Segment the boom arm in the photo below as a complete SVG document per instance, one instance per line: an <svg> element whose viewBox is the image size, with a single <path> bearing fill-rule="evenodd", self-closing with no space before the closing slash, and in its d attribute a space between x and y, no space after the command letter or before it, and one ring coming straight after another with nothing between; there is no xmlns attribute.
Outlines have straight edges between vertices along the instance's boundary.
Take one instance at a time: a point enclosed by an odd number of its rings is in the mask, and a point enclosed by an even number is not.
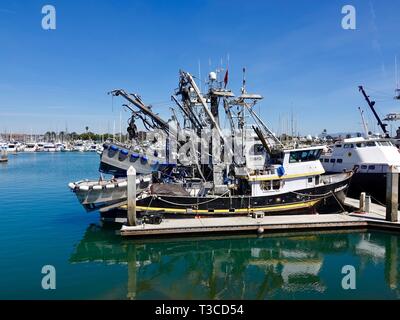
<svg viewBox="0 0 400 320"><path fill-rule="evenodd" d="M363 95L373 113L378 122L378 123L382 130L385 135L386 138L389 138L389 134L386 128L388 124L384 124L381 120L376 111L374 107L375 103L375 101L371 101L365 91L363 87L364 86L359 86L359 90Z"/></svg>
<svg viewBox="0 0 400 320"><path fill-rule="evenodd" d="M152 118L162 130L168 134L170 134L176 136L177 134L176 130L170 127L168 123L162 119L156 114L147 106L146 106L137 94L129 94L124 91L124 90L119 89L109 92L114 96L121 96L141 110L142 112Z"/></svg>

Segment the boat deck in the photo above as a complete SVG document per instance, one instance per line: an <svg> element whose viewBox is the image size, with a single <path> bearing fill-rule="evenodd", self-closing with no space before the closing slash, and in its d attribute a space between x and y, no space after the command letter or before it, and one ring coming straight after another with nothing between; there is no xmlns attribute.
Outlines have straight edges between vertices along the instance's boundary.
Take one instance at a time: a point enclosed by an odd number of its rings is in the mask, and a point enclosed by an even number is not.
<svg viewBox="0 0 400 320"><path fill-rule="evenodd" d="M348 212L333 214L297 215L284 215L268 216L257 218L243 216L239 217L203 218L177 219L164 219L161 224L157 225L153 224L146 224L135 226L131 226L123 225L120 231L122 236L148 236L196 234L222 233L237 232L253 232L263 233L280 231L280 232L300 230L343 229L355 228L360 229L377 228L400 231L400 222L385 222L386 208L376 204L371 204L370 209L370 213L364 214L357 214L356 211L359 205L359 200L347 198L345 203L349 207L354 209L354 212Z"/></svg>

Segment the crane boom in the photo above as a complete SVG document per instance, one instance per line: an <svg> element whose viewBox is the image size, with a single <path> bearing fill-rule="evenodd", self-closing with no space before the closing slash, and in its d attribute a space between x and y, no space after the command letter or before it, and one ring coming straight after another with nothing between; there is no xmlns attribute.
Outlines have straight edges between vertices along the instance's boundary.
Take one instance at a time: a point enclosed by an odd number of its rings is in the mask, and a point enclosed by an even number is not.
<svg viewBox="0 0 400 320"><path fill-rule="evenodd" d="M152 118L157 125L165 132L172 135L176 136L177 134L176 130L175 129L170 127L169 124L156 114L147 106L144 104L140 97L136 94L129 94L124 91L125 90L118 89L110 92L108 93L113 95L114 96L121 96L141 110L142 112Z"/></svg>
<svg viewBox="0 0 400 320"><path fill-rule="evenodd" d="M389 138L389 134L386 128L388 124L384 124L381 120L376 111L374 107L375 103L375 101L371 101L369 97L366 93L363 87L364 86L359 86L359 90L363 95L374 115L378 122L378 124L381 128L386 138Z"/></svg>

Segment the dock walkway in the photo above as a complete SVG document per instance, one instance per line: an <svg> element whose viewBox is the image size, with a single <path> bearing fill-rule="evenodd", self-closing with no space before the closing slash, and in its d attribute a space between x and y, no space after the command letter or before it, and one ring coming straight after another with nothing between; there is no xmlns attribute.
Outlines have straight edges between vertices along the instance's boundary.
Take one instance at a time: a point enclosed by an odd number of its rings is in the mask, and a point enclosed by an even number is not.
<svg viewBox="0 0 400 320"><path fill-rule="evenodd" d="M385 222L386 208L376 204L371 204L370 209L370 213L362 214L355 213L359 205L359 200L347 198L345 203L349 208L354 208L355 212L349 212L334 214L294 215L284 215L268 216L257 218L243 216L237 217L201 218L175 219L164 219L161 224L144 224L136 226L131 226L123 225L120 231L122 236L140 236L178 234L198 234L239 232L256 232L261 233L265 232L282 231L334 229L344 229L355 228L360 229L377 228L400 231L400 222Z"/></svg>

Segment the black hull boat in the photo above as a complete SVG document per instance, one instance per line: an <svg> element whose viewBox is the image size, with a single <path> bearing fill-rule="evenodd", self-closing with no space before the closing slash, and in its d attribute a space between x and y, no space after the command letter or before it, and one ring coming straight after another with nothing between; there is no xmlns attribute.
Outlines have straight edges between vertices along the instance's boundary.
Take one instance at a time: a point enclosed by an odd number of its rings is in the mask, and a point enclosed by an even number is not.
<svg viewBox="0 0 400 320"><path fill-rule="evenodd" d="M324 145L285 146L255 112L254 106L262 99L261 95L247 93L244 82L239 96L220 84L214 71L209 74L209 87L206 93L202 93L191 75L180 70L179 86L172 97L181 113L178 117L175 110L170 120L166 121L152 111L151 105L146 105L139 95L120 90L112 90L111 95L122 97L128 101L132 114L128 129L131 145L126 145L115 141L105 143L101 157L100 172L113 174L115 179L122 179L130 169L130 175L150 175L147 188L136 188L136 211L143 216L156 213L181 217L192 217L205 215L220 216L236 216L262 213L271 214L281 214L327 212L332 207L341 210L353 172L343 172L327 176L320 160ZM105 187L89 182L70 185L85 208L93 209L103 206L102 214L107 215L108 208L120 203L122 209L127 196L126 181L113 187L107 182ZM140 119L147 130L146 141L138 143L134 120ZM223 131L219 122L224 118L229 121L230 129Z"/></svg>
<svg viewBox="0 0 400 320"><path fill-rule="evenodd" d="M372 200L379 203L386 204L386 200L387 178L385 173L359 173L355 172L353 176L348 192L348 196L357 199L359 198L361 193L364 192L372 197Z"/></svg>
<svg viewBox="0 0 400 320"><path fill-rule="evenodd" d="M188 195L184 195L185 190L180 188L164 186L162 191L156 184L151 186L149 194L143 198L137 201L136 209L143 214L154 212L165 214L189 215L211 215L215 216L238 215L246 215L258 212L262 212L268 214L273 214L282 213L283 214L305 212L313 212L320 206L326 213L329 209L336 210L343 205L353 172L347 173L323 176L321 185L316 187L265 196L238 195L220 196L195 197Z"/></svg>

